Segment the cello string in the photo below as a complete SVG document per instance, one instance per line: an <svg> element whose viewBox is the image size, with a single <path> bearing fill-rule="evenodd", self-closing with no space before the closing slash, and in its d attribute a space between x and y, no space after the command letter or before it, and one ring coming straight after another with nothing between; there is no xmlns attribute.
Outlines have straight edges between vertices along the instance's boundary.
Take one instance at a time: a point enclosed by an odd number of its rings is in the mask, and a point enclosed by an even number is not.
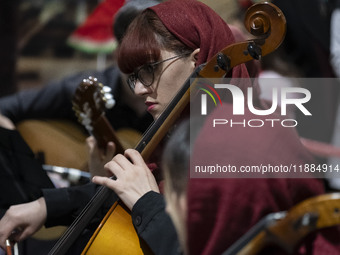
<svg viewBox="0 0 340 255"><path fill-rule="evenodd" d="M104 186L100 186L94 196L91 199L71 225L62 236L51 250L48 255L56 254L60 255L65 253L70 248L73 243L79 236L83 230L88 224L89 220L90 221L100 208L100 207L108 197L108 196L114 192Z"/></svg>

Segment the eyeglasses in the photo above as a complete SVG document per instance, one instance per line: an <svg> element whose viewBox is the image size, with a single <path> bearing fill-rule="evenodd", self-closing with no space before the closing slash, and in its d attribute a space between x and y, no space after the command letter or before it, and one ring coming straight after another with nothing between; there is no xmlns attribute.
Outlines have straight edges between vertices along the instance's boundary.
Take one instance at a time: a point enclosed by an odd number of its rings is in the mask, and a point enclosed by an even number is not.
<svg viewBox="0 0 340 255"><path fill-rule="evenodd" d="M158 65L162 63L176 58L180 58L190 54L192 53L182 53L184 54L177 55L164 60L147 64L144 65L136 69L132 74L128 76L127 81L128 84L131 90L134 91L137 80L139 80L144 86L149 87L154 81L154 73L157 66Z"/></svg>

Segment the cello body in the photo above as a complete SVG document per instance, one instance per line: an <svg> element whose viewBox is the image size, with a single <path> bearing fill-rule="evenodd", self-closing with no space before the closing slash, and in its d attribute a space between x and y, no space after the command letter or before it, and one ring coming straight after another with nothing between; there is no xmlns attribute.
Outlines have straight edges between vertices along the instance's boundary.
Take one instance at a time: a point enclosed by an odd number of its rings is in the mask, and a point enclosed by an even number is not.
<svg viewBox="0 0 340 255"><path fill-rule="evenodd" d="M147 245L141 241L139 239L132 223L131 216L129 210L122 204L116 201L114 204L106 215L86 246L81 255L114 254L129 254L133 255L148 254L152 254L152 253ZM115 243L115 245L111 244Z"/></svg>

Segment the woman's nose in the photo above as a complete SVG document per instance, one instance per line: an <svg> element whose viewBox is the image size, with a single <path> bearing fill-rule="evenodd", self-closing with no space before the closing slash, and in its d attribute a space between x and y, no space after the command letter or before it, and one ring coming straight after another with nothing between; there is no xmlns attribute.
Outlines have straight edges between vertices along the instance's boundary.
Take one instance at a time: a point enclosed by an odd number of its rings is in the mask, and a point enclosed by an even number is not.
<svg viewBox="0 0 340 255"><path fill-rule="evenodd" d="M147 87L144 85L137 79L135 86L134 91L135 94L140 96L151 93L152 91L151 87L149 86Z"/></svg>

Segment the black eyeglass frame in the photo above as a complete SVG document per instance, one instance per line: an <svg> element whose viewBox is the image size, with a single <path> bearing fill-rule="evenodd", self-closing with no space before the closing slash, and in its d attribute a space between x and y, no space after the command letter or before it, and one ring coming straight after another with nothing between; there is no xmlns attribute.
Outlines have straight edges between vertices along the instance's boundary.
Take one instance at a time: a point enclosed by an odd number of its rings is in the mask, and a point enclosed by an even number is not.
<svg viewBox="0 0 340 255"><path fill-rule="evenodd" d="M133 73L128 76L127 81L128 84L131 90L134 92L135 86L138 79L145 87L147 87L151 86L154 81L154 76L155 66L156 66L167 61L177 58L179 58L192 54L188 52L186 53L181 54L174 56L173 56L164 60L159 61L146 64L136 69ZM146 71L150 73L152 78L151 78L149 82L147 82L143 79L140 76L140 71L144 69L146 68L150 68L153 70L149 71L151 70Z"/></svg>

